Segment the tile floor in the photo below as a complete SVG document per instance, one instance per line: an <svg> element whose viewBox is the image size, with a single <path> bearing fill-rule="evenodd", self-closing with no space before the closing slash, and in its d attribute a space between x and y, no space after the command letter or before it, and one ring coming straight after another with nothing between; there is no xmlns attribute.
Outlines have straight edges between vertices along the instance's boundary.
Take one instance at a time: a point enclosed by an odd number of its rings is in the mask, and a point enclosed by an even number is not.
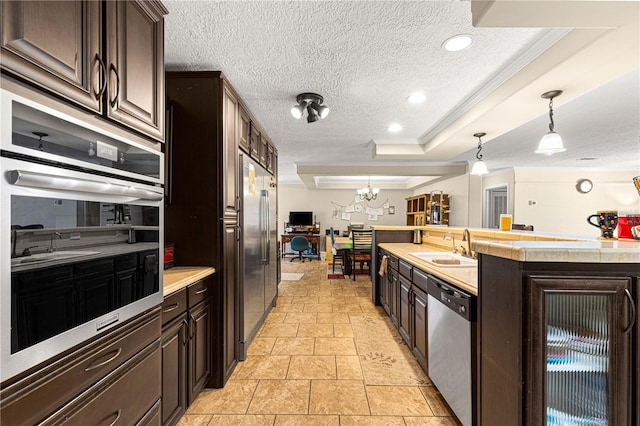
<svg viewBox="0 0 640 426"><path fill-rule="evenodd" d="M301 263L285 260L281 272L305 273L300 281L281 281L277 303L249 348L247 359L239 364L223 389L204 389L179 422L179 426L204 425L368 425L421 425L458 426L459 422L418 364L410 350L399 335L384 310L373 305L370 299L371 283L367 276L358 276L356 281L326 279L326 262L314 261Z"/></svg>

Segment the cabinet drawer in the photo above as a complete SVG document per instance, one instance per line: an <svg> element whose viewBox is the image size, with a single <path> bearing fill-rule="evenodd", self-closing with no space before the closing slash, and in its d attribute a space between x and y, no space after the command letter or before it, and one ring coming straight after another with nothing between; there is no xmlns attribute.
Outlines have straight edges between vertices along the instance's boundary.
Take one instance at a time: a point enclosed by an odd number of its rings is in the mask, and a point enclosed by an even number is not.
<svg viewBox="0 0 640 426"><path fill-rule="evenodd" d="M393 256L394 255L388 255L388 267L390 267L393 269L398 270L398 258Z"/></svg>
<svg viewBox="0 0 640 426"><path fill-rule="evenodd" d="M421 289L422 291L427 292L428 283L428 274L418 269L414 268L413 273L413 284Z"/></svg>
<svg viewBox="0 0 640 426"><path fill-rule="evenodd" d="M32 424L39 421L114 370L154 340L160 335L160 321L159 308L133 321L51 364L40 368L33 374L8 386L3 383L1 424Z"/></svg>
<svg viewBox="0 0 640 426"><path fill-rule="evenodd" d="M171 321L186 311L187 307L187 292L186 288L183 288L165 297L162 306L162 324L164 325Z"/></svg>
<svg viewBox="0 0 640 426"><path fill-rule="evenodd" d="M400 274L410 280L412 279L412 272L413 266L408 263L404 262L403 260L399 260L398 265L398 269Z"/></svg>
<svg viewBox="0 0 640 426"><path fill-rule="evenodd" d="M210 279L203 279L188 286L188 303L190 308L209 297L210 293Z"/></svg>
<svg viewBox="0 0 640 426"><path fill-rule="evenodd" d="M161 395L160 373L161 359L160 345L158 340L136 356L119 371L114 372L111 377L105 379L111 384L95 389L90 389L70 404L60 410L53 416L45 421L44 424L89 425L110 425L114 424L131 425L138 423L160 399Z"/></svg>

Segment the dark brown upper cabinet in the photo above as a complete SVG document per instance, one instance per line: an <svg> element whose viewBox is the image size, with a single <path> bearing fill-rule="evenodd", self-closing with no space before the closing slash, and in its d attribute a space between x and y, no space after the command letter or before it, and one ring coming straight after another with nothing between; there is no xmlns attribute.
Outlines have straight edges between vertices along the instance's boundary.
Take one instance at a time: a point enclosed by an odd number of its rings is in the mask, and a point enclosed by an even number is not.
<svg viewBox="0 0 640 426"><path fill-rule="evenodd" d="M0 65L3 71L61 98L156 140L164 141L164 16L168 12L161 3L155 0L115 1L85 1L8 1L1 4L2 35Z"/></svg>
<svg viewBox="0 0 640 426"><path fill-rule="evenodd" d="M239 148L248 153L250 153L251 133L251 118L242 105L239 105L239 127L238 142Z"/></svg>

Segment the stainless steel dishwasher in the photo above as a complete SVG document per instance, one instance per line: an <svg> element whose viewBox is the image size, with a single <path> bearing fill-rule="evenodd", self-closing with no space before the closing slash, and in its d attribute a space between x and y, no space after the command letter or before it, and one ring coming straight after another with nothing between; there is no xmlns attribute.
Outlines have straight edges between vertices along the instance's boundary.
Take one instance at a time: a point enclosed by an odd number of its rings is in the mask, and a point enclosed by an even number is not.
<svg viewBox="0 0 640 426"><path fill-rule="evenodd" d="M470 426L474 425L475 411L473 402L475 398L475 381L472 374L472 365L476 363L472 349L475 345L476 329L476 296L464 292L436 278L429 276L428 289L428 375L463 425Z"/></svg>

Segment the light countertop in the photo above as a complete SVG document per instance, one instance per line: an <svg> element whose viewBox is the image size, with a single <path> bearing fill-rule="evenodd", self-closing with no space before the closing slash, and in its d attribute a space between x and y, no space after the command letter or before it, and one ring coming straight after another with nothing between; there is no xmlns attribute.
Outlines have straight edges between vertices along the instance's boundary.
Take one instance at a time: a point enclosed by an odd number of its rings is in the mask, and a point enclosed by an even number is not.
<svg viewBox="0 0 640 426"><path fill-rule="evenodd" d="M446 254L446 251L430 245L424 244L400 243L380 243L379 247L385 250L417 268L444 280L474 295L478 294L478 286L477 267L441 267L433 266L427 262L415 256L411 255L412 252L428 252L441 251Z"/></svg>
<svg viewBox="0 0 640 426"><path fill-rule="evenodd" d="M185 267L173 267L164 271L163 276L163 296L165 297L195 282L215 273L215 269L212 267L207 267L187 266Z"/></svg>

